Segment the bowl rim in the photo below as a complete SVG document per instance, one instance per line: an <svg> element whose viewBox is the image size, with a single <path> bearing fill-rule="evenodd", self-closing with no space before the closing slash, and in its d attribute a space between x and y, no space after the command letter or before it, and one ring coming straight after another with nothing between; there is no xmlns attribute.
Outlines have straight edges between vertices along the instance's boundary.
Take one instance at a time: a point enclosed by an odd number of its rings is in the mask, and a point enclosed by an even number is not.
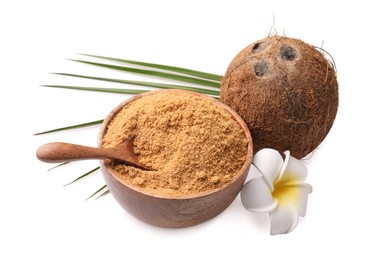
<svg viewBox="0 0 368 260"><path fill-rule="evenodd" d="M98 147L102 147L102 143L103 137L106 132L111 121L117 113L121 111L121 109L130 103L145 96L157 94L164 92L174 92L187 93L211 100L217 105L223 107L229 113L230 113L235 120L239 125L243 131L247 140L247 156L242 166L230 182L221 187L198 193L186 195L178 195L161 194L153 192L150 192L144 189L126 182L121 178L118 177L116 172L112 167L108 167L105 160L99 160L101 170L107 172L118 182L128 188L144 195L161 199L180 200L206 197L230 187L248 171L253 157L253 142L249 128L244 121L231 107L212 97L204 94L188 90L174 89L164 89L162 90L154 90L135 95L123 101L111 111L103 121L100 127L98 137Z"/></svg>

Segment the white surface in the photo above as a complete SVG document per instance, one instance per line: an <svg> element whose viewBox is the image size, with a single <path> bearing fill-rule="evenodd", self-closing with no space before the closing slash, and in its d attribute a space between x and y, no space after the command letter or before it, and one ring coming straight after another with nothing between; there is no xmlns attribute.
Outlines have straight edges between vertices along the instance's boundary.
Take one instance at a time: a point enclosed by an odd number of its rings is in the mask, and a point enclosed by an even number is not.
<svg viewBox="0 0 368 260"><path fill-rule="evenodd" d="M365 129L367 99L366 60L368 59L366 33L368 21L364 1L231 1L108 1L2 1L0 5L0 86L1 140L0 206L0 259L121 259L128 254L130 259L314 259L333 258L366 259L368 255L363 236L368 233L367 192L366 186L368 179L365 151L367 144ZM98 86L103 83L64 78L47 73L52 72L65 72L106 76L117 76L112 72L64 60L77 57L76 53L88 53L175 65L222 74L235 54L248 44L266 36L272 28L274 15L275 19L274 28L278 33L297 38L326 49L332 54L337 65L340 88L340 105L335 125L322 145L308 161L309 176L306 181L313 185L313 192L309 197L307 214L291 234L270 237L268 216L244 211L239 198L221 215L201 225L184 229L165 229L149 226L136 220L119 207L111 196L95 201L83 200L104 183L99 174L68 187L62 185L97 165L92 162L77 163L48 173L50 166L36 160L35 151L39 145L51 141L66 141L95 146L98 128L34 137L32 133L57 127L101 119L126 97L118 95L41 88L41 84L68 84Z"/></svg>

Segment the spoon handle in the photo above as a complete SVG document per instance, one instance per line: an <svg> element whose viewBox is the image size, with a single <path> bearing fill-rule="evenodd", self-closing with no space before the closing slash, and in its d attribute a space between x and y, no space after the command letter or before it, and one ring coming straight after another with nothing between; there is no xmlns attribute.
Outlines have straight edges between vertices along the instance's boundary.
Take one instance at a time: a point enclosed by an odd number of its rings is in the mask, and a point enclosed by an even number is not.
<svg viewBox="0 0 368 260"><path fill-rule="evenodd" d="M36 155L39 160L46 162L61 162L77 160L94 159L102 159L106 157L107 153L106 149L101 148L97 148L67 143L57 142L53 142L44 145L38 148Z"/></svg>

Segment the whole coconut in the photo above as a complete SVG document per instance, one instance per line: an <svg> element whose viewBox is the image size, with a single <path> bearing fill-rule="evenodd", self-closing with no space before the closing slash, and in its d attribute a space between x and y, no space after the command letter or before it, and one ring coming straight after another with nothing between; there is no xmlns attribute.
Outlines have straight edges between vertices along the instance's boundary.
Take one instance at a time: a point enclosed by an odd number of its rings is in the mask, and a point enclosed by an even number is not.
<svg viewBox="0 0 368 260"><path fill-rule="evenodd" d="M338 108L338 85L334 68L328 60L314 47L300 40L287 37L271 36L253 43L244 49L233 59L226 72L221 83L220 100L234 109L243 119L247 123L253 138L255 152L266 147L276 149L280 152L290 150L292 156L300 159L308 154L316 148L326 136L333 124Z"/></svg>

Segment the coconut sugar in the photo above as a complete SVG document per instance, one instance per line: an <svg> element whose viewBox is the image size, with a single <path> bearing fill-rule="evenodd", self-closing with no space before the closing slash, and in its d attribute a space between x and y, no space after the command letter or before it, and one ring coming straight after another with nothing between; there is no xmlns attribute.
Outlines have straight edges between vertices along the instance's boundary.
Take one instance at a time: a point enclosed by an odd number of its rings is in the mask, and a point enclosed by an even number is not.
<svg viewBox="0 0 368 260"><path fill-rule="evenodd" d="M115 147L130 137L135 135L134 150L139 158L140 163L154 170L145 171L137 168L112 161L108 161L108 165L124 183L157 195L184 196L196 194L220 188L233 180L238 174L247 157L247 149L248 141L239 124L226 109L215 100L197 95L190 92L176 91L164 91L144 96L129 103L123 107L111 121L103 138L102 147Z"/></svg>

